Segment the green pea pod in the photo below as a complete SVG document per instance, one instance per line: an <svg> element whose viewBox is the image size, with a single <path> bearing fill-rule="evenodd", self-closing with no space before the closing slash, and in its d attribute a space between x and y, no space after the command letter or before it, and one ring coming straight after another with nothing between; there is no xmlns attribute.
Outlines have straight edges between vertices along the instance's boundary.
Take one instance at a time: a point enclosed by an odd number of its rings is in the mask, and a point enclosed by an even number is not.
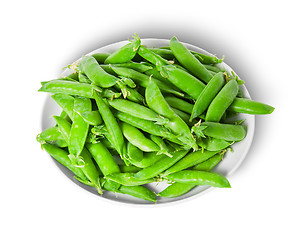
<svg viewBox="0 0 297 240"><path fill-rule="evenodd" d="M79 82L84 83L88 83L88 84L92 83L87 77L86 75L80 72L79 71L78 76Z"/></svg>
<svg viewBox="0 0 297 240"><path fill-rule="evenodd" d="M79 68L94 84L99 86L100 87L107 88L111 87L115 85L119 79L103 70L94 57L90 56L83 56L79 64Z"/></svg>
<svg viewBox="0 0 297 240"><path fill-rule="evenodd" d="M169 97L165 97L165 99L171 107L175 108L184 112L191 114L193 110L193 104L190 103L186 101L176 97L168 96Z"/></svg>
<svg viewBox="0 0 297 240"><path fill-rule="evenodd" d="M226 178L222 175L217 173L200 171L192 170L186 170L174 173L167 176L168 179L176 182L183 183L199 185L205 185L222 188L231 188L230 184Z"/></svg>
<svg viewBox="0 0 297 240"><path fill-rule="evenodd" d="M154 122L138 118L122 112L115 112L115 116L120 120L127 123L144 131L151 134L169 139L173 140L173 141L177 140L177 136L170 132L168 129L154 123Z"/></svg>
<svg viewBox="0 0 297 240"><path fill-rule="evenodd" d="M160 72L162 76L166 78L174 85L192 97L192 98L197 99L198 97L201 93L205 86L206 85L189 73L175 66L171 65L166 65L168 66L161 66L160 68Z"/></svg>
<svg viewBox="0 0 297 240"><path fill-rule="evenodd" d="M164 172L164 175L166 175L180 171L186 169L204 161L205 161L219 152L220 151L211 151L203 150L205 151L199 150L198 151L190 153L180 160L175 164Z"/></svg>
<svg viewBox="0 0 297 240"><path fill-rule="evenodd" d="M139 47L140 47L141 42L140 38L136 35L132 41L111 54L105 61L104 63L107 64L121 63L125 63L131 61L135 56Z"/></svg>
<svg viewBox="0 0 297 240"><path fill-rule="evenodd" d="M153 48L149 48L150 51L154 53L167 60L173 60L175 58L171 50L169 49Z"/></svg>
<svg viewBox="0 0 297 240"><path fill-rule="evenodd" d="M221 72L222 72L224 71L219 68L215 66L211 65L203 64L203 65L209 72L213 72L215 74Z"/></svg>
<svg viewBox="0 0 297 240"><path fill-rule="evenodd" d="M210 171L222 160L224 154L220 153L218 154L217 154L207 160L196 165L192 168L192 170L205 171L209 172Z"/></svg>
<svg viewBox="0 0 297 240"><path fill-rule="evenodd" d="M94 110L96 111L92 111L82 112L84 113L77 112L84 120L86 122L90 125L95 125L93 126L99 125L103 123L101 116L98 110Z"/></svg>
<svg viewBox="0 0 297 240"><path fill-rule="evenodd" d="M121 76L130 78L134 80L137 84L144 88L148 86L150 79L152 79L154 80L162 91L165 92L171 93L178 96L184 96L184 94L176 89L177 88L173 88L169 85L157 79L154 79L150 76L147 76L147 75L136 71L132 69L120 67L112 67L112 68L117 74Z"/></svg>
<svg viewBox="0 0 297 240"><path fill-rule="evenodd" d="M140 46L138 50L138 54L146 60L154 65L158 68L159 66L171 64L167 60L156 54L152 51L142 46Z"/></svg>
<svg viewBox="0 0 297 240"><path fill-rule="evenodd" d="M55 94L51 96L58 104L67 114L72 121L73 121L73 115L74 101L74 97L70 96L66 94Z"/></svg>
<svg viewBox="0 0 297 240"><path fill-rule="evenodd" d="M90 111L92 107L90 99L86 98L76 97L74 100L74 115L70 133L69 138L69 145L68 147L70 155L68 156L74 161L79 161L79 159L78 158L85 144L88 133L89 128L89 124L84 121L84 119L76 112L83 112Z"/></svg>
<svg viewBox="0 0 297 240"><path fill-rule="evenodd" d="M217 151L222 150L226 148L232 144L234 142L227 141L222 139L218 139L209 137L205 138L200 138L197 140L197 144L204 149L208 150L209 151Z"/></svg>
<svg viewBox="0 0 297 240"><path fill-rule="evenodd" d="M248 99L242 98L235 98L235 99L228 109L230 111L232 111L240 113L252 114L257 115L266 114L270 114L274 111L274 107L270 106L266 104Z"/></svg>
<svg viewBox="0 0 297 240"><path fill-rule="evenodd" d="M36 140L42 144L45 143L50 143L55 145L59 147L66 147L67 145L67 143L64 138L62 134L59 130L58 127L50 127L39 134L37 135Z"/></svg>
<svg viewBox="0 0 297 240"><path fill-rule="evenodd" d="M109 53L96 53L91 56L94 57L99 64L103 64L104 62L110 55Z"/></svg>
<svg viewBox="0 0 297 240"><path fill-rule="evenodd" d="M147 188L143 186L126 186L122 185L118 188L120 189L115 190L115 192L125 194L138 198L143 199L149 201L156 202L156 194ZM103 186L105 190L112 191L114 191L112 187L107 181L105 181Z"/></svg>
<svg viewBox="0 0 297 240"><path fill-rule="evenodd" d="M174 198L182 195L188 192L196 186L195 184L191 184L181 183L175 182L159 193L158 196L169 198ZM192 168L193 170L206 171L210 171L222 160L223 156L224 155L220 153L218 154L217 154L205 161L196 165Z"/></svg>
<svg viewBox="0 0 297 240"><path fill-rule="evenodd" d="M64 138L67 143L68 145L69 143L69 139L71 128L71 123L70 123L65 119L59 116L53 116L53 117L57 123L59 131L60 131Z"/></svg>
<svg viewBox="0 0 297 240"><path fill-rule="evenodd" d="M196 101L192 111L190 121L202 114L208 107L211 102L215 97L221 89L224 86L225 82L224 74L221 72L219 72L209 81L207 85L203 90Z"/></svg>
<svg viewBox="0 0 297 240"><path fill-rule="evenodd" d="M238 92L238 85L236 81L237 80L230 80L220 91L212 101L209 106L206 115L206 121L217 122L219 122L225 112L230 105L231 105L235 98Z"/></svg>
<svg viewBox="0 0 297 240"><path fill-rule="evenodd" d="M146 101L149 107L159 114L169 119L169 122L164 125L166 127L171 130L177 135L179 135L178 139L182 141L186 144L190 146L194 149L198 149L194 138L193 137L187 124L173 111L164 98L160 90L154 81L154 80L151 79L147 88L146 89L145 95Z"/></svg>
<svg viewBox="0 0 297 240"><path fill-rule="evenodd" d="M244 139L246 135L247 129L246 131L246 126L230 124L219 123L213 122L202 122L200 126L198 125L193 127L193 129L197 135L198 137L202 134L198 131L202 131L204 135L218 139L221 139L227 141L240 141ZM198 130L201 129L202 127L202 130Z"/></svg>
<svg viewBox="0 0 297 240"><path fill-rule="evenodd" d="M94 88L91 84L76 82L61 80L54 80L46 82L42 82L42 86L38 91L44 92L57 93L79 96L89 98L93 98L93 92ZM95 90L100 92L102 91L100 88L96 87Z"/></svg>
<svg viewBox="0 0 297 240"><path fill-rule="evenodd" d="M168 148L166 144L161 137L153 135L150 135L150 139L158 145L160 149L157 154L160 155L160 154L164 154L170 157L172 157L172 154L170 153Z"/></svg>
<svg viewBox="0 0 297 240"><path fill-rule="evenodd" d="M137 147L141 150L145 152L150 152L159 151L160 149L153 141L145 137L143 133L141 131L127 123L122 123L122 126L121 124L123 134L127 140Z"/></svg>
<svg viewBox="0 0 297 240"><path fill-rule="evenodd" d="M164 157L164 155L158 155L157 152L148 152L150 153L145 153L143 154L143 158L140 160L136 159L131 157L129 160L131 164L140 168L146 168L152 165Z"/></svg>
<svg viewBox="0 0 297 240"><path fill-rule="evenodd" d="M182 151L178 151L174 152L172 157L166 156L165 156L150 166L145 168L138 172L134 175L135 178L143 180L152 178L158 175L164 171L169 168L182 158L188 153L188 150L184 150Z"/></svg>
<svg viewBox="0 0 297 240"><path fill-rule="evenodd" d="M134 173L115 173L113 174L107 175L106 178L107 179L111 180L125 186L136 186L145 184L149 183L154 182L154 179L148 179L142 180L134 177Z"/></svg>
<svg viewBox="0 0 297 240"><path fill-rule="evenodd" d="M141 168L134 166L119 165L121 172L124 172L135 173L141 170Z"/></svg>
<svg viewBox="0 0 297 240"><path fill-rule="evenodd" d="M137 103L141 103L141 105L144 101L144 98L138 91L123 84L119 82L114 86L117 90L121 90L122 94L124 99L128 99L129 100Z"/></svg>
<svg viewBox="0 0 297 240"><path fill-rule="evenodd" d="M142 151L131 143L132 142L128 142L127 145L127 153L129 158L129 162L132 158L132 161L134 161L138 162L142 160L143 158L143 151Z"/></svg>
<svg viewBox="0 0 297 240"><path fill-rule="evenodd" d="M104 176L115 173L119 173L120 169L114 158L112 156L108 149L100 142L94 144L88 143L86 144L87 148L94 159L95 160ZM117 189L121 186L120 185L111 181L110 184L111 185L113 189Z"/></svg>
<svg viewBox="0 0 297 240"><path fill-rule="evenodd" d="M124 140L122 132L119 125L116 120L113 114L106 103L105 102L100 94L96 93L94 96L98 107L98 109L104 122L113 144L120 155L123 159L124 147Z"/></svg>
<svg viewBox="0 0 297 240"><path fill-rule="evenodd" d="M157 201L155 193L149 189L143 186L126 186L123 185L119 188L119 192L125 194L126 194L139 198L149 201L155 202Z"/></svg>
<svg viewBox="0 0 297 240"><path fill-rule="evenodd" d="M72 162L68 156L68 152L67 152L64 150L51 144L45 143L46 144L42 144L42 148L50 155L61 164L67 168L75 174L75 175L84 180L87 180L86 176L84 174L80 168L76 167L72 164Z"/></svg>
<svg viewBox="0 0 297 240"><path fill-rule="evenodd" d="M150 109L144 106L127 100L121 99L115 99L111 101L108 101L109 105L118 110L139 118L147 120L154 121L158 124L163 125L169 120L165 118L157 114L157 113Z"/></svg>
<svg viewBox="0 0 297 240"><path fill-rule="evenodd" d="M112 66L115 67L123 67L132 69L141 73L145 72L152 69L154 67L148 63L144 62L136 63L138 62L128 62L124 63L115 64L103 65L99 65L104 68L104 69L108 67L111 68Z"/></svg>
<svg viewBox="0 0 297 240"><path fill-rule="evenodd" d="M179 62L183 66L192 73L192 74L206 83L207 83L211 80L212 76L199 60L181 43L178 41L176 37L173 37L170 41L170 48L172 51L174 55Z"/></svg>
<svg viewBox="0 0 297 240"><path fill-rule="evenodd" d="M190 121L190 115L180 110L176 109L172 107L171 107L174 112L188 125L190 126L195 125L191 122Z"/></svg>

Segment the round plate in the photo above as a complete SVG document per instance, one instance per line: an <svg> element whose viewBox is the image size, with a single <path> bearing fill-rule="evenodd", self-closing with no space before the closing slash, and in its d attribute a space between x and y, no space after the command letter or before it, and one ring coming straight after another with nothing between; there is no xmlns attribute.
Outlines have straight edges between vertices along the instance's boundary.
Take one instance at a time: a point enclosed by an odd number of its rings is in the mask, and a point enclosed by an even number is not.
<svg viewBox="0 0 297 240"><path fill-rule="evenodd" d="M245 119L244 124L248 126L247 134L244 140L236 144L232 145L233 152L228 151L221 162L217 165L213 171L224 175L225 176L229 176L237 169L244 159L249 149L252 142L255 126L255 115L239 114L235 119ZM84 185L73 178L73 174L67 169L56 161L55 162L62 172L72 181L88 191L97 195L102 198L124 203L137 204L154 204L154 203L123 194L109 192L105 191L101 197L94 188ZM48 96L45 103L42 116L42 130L54 125L55 123L51 116L60 114L61 108ZM197 196L214 188L207 186L198 186L182 196L175 198L158 198L157 204L162 204L176 202ZM129 42L127 41L122 41L97 49L86 55L91 55L95 53L111 53ZM142 45L149 47L156 47L169 46L169 40L161 39L142 39ZM168 184L164 182L156 183L147 184L147 187L157 193L166 188ZM208 55L214 56L213 55L198 47L184 43L187 48L194 51ZM222 69L224 69L231 74L232 69L226 63L221 63L217 65ZM243 90L244 97L251 98L245 86L241 84L240 88ZM72 73L69 68L62 73L62 76L66 76Z"/></svg>

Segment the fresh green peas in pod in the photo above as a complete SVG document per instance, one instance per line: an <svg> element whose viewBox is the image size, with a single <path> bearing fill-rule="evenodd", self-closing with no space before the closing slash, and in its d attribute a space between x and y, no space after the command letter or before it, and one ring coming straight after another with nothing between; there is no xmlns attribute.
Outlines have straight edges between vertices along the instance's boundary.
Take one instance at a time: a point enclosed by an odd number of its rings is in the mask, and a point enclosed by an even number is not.
<svg viewBox="0 0 297 240"><path fill-rule="evenodd" d="M151 50L146 48L142 46L141 45L138 51L138 54L146 60L156 66L157 68L162 65L167 65L171 63L167 61L167 60L156 54L152 51Z"/></svg>
<svg viewBox="0 0 297 240"><path fill-rule="evenodd" d="M171 167L164 172L163 174L164 176L173 173L178 172L182 170L186 169L204 161L205 161L219 152L220 151L211 151L203 150L205 151L199 150L198 151L189 153L184 157L181 159Z"/></svg>
<svg viewBox="0 0 297 240"><path fill-rule="evenodd" d="M154 121L158 124L163 125L169 120L161 116L149 108L146 107L137 103L132 102L132 101L121 99L115 99L111 101L108 101L109 105L118 110L119 111L129 114L132 116L147 120Z"/></svg>
<svg viewBox="0 0 297 240"><path fill-rule="evenodd" d="M237 80L232 79L226 84L225 85L215 97L210 104L207 111L205 120L207 121L214 122L219 122L222 117L229 106L231 105L235 98L238 92L238 85L236 81Z"/></svg>
<svg viewBox="0 0 297 240"><path fill-rule="evenodd" d="M95 99L101 116L104 122L113 144L116 149L122 158L124 157L124 146L125 144L123 135L119 125L110 109L103 99L101 95L97 93L95 93Z"/></svg>
<svg viewBox="0 0 297 240"><path fill-rule="evenodd" d="M145 179L149 179L155 177L164 171L169 168L177 162L187 154L189 150L184 150L180 151L177 151L173 153L172 152L172 157L166 156L163 157L159 160L150 166L143 169L138 172L134 175L135 178L144 180Z"/></svg>
<svg viewBox="0 0 297 240"><path fill-rule="evenodd" d="M170 48L173 53L175 57L179 62L183 66L198 78L207 83L211 80L212 76L199 60L181 43L178 41L176 37L173 37L170 41Z"/></svg>
<svg viewBox="0 0 297 240"><path fill-rule="evenodd" d="M192 148L196 150L197 146L188 126L171 108L166 101L163 96L160 90L154 81L155 80L151 80L145 92L145 98L147 103L149 107L159 114L169 119L169 122L164 125L167 128L172 130L175 134L179 136L178 139L182 141L187 145L191 146Z"/></svg>
<svg viewBox="0 0 297 240"><path fill-rule="evenodd" d="M224 85L225 83L225 78L223 73L219 72L210 80L197 99L191 113L191 117L190 121L191 121L203 113L208 107L212 100L213 100Z"/></svg>
<svg viewBox="0 0 297 240"><path fill-rule="evenodd" d="M173 181L181 183L191 184L200 185L205 185L222 188L231 188L230 184L227 179L223 175L216 173L212 172L208 172L193 170L184 170L178 172L167 175L166 178Z"/></svg>
<svg viewBox="0 0 297 240"><path fill-rule="evenodd" d="M186 101L176 97L172 96L166 96L165 99L170 106L174 108L189 114L191 114L193 110L194 105Z"/></svg>
<svg viewBox="0 0 297 240"><path fill-rule="evenodd" d="M127 123L122 123L121 125L123 134L127 140L137 147L141 150L145 152L150 152L159 151L160 149L153 141L145 137L143 133L141 131Z"/></svg>
<svg viewBox="0 0 297 240"><path fill-rule="evenodd" d="M170 157L172 157L172 155L169 151L169 149L166 144L161 137L153 135L150 135L150 139L156 143L159 147L160 149L157 154L164 154Z"/></svg>
<svg viewBox="0 0 297 240"><path fill-rule="evenodd" d="M173 198L178 197L188 192L192 189L198 185L194 184L191 184L175 182L166 188L157 195L162 197L169 198ZM196 165L192 168L194 170L205 171L209 172L210 171L222 160L223 156L224 155L220 153L218 154L217 154L205 161Z"/></svg>
<svg viewBox="0 0 297 240"><path fill-rule="evenodd" d="M227 141L240 141L244 139L246 135L247 129L247 127L243 125L226 124L222 123L210 122L204 122L202 123L197 125L192 128L192 129L196 134L199 137L204 136L204 135L218 139L221 139Z"/></svg>
<svg viewBox="0 0 297 240"><path fill-rule="evenodd" d="M205 149L209 151L217 151L222 150L226 148L235 142L230 141L227 141L222 139L218 139L210 137L205 137L207 138L200 138L197 140L197 144L203 149Z"/></svg>
<svg viewBox="0 0 297 240"><path fill-rule="evenodd" d="M92 107L90 99L86 98L76 97L74 100L74 106L73 121L69 137L69 145L68 147L70 155L69 156L72 161L76 164L83 164L83 159L79 156L82 151L85 144L88 133L89 128L89 124L84 121L84 119L76 112L82 112L91 111Z"/></svg>
<svg viewBox="0 0 297 240"><path fill-rule="evenodd" d="M136 35L132 41L128 44L125 45L114 52L107 57L104 63L106 64L125 63L131 61L135 56L139 47L140 47L141 42L140 38Z"/></svg>
<svg viewBox="0 0 297 240"><path fill-rule="evenodd" d="M135 186L142 185L154 182L155 180L152 178L143 180L137 178L133 176L136 174L132 173L113 173L115 174L110 174L106 176L106 179L108 179L115 182L125 186Z"/></svg>
<svg viewBox="0 0 297 240"><path fill-rule="evenodd" d="M58 127L51 127L47 129L46 129L39 134L37 135L36 140L42 144L46 143L50 143L55 145L59 147L65 147L67 146L67 142L65 140L63 136L59 130Z"/></svg>
<svg viewBox="0 0 297 240"><path fill-rule="evenodd" d="M228 109L229 111L233 111L238 113L242 113L258 115L266 114L270 114L274 111L274 107L270 106L266 104L248 99L244 98L235 98L235 99L229 107Z"/></svg>
<svg viewBox="0 0 297 240"><path fill-rule="evenodd" d="M171 83L181 90L186 93L194 99L197 99L198 97L201 93L205 86L205 84L203 83L198 79L189 73L185 71L184 70L172 65L167 65L165 66L161 66L160 68L160 72L163 77L168 79Z"/></svg>
<svg viewBox="0 0 297 240"><path fill-rule="evenodd" d="M152 79L156 82L160 89L164 92L171 93L178 96L184 96L184 94L180 91L178 89L174 88L166 83L161 81L157 79L153 79L151 76L147 76L147 75L136 71L132 69L121 67L112 67L113 70L120 76L130 78L135 81L138 85L145 88L148 86L150 79Z"/></svg>

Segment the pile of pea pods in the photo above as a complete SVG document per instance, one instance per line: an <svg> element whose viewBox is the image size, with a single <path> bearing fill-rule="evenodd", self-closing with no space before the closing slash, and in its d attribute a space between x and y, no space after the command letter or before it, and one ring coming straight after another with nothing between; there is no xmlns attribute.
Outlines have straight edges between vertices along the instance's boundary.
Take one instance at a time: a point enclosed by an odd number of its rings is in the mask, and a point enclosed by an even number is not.
<svg viewBox="0 0 297 240"><path fill-rule="evenodd" d="M230 184L225 176L211 171L223 158L224 154L235 144L245 138L248 129L243 120L231 121L238 113L253 114L270 114L275 109L268 105L245 98L239 85L244 83L235 75L224 71L219 66L223 59L191 51L174 37L170 41L170 45L158 48L147 48L141 44L141 39L136 35L129 43L110 54L106 53L98 53L88 56L83 56L79 61L67 67L73 70L69 76L41 83L39 91L53 93L52 97L62 109L60 116L53 116L57 124L40 133L37 138L45 151L60 163L73 172L75 179L89 186L96 188L99 194L109 191L124 194L154 202L159 198L174 198L182 195L199 185L206 185L214 187L229 188ZM166 181L169 186L157 194L147 187L147 183Z"/></svg>

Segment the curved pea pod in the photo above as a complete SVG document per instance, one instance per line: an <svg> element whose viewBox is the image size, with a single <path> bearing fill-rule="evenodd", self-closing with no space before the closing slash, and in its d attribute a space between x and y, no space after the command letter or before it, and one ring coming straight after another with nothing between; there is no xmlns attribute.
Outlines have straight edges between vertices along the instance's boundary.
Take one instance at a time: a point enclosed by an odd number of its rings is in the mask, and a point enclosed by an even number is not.
<svg viewBox="0 0 297 240"><path fill-rule="evenodd" d="M193 149L197 149L197 146L195 140L192 135L188 126L171 108L164 98L159 88L156 83L152 80L151 79L148 86L146 89L145 94L145 98L147 103L149 107L159 114L169 119L169 122L164 125L167 128L172 130L174 134L178 135L178 139L182 141L187 145L191 146Z"/></svg>
<svg viewBox="0 0 297 240"><path fill-rule="evenodd" d="M79 82L84 83L92 84L90 83L92 83L91 80L88 79L86 75L80 72L79 71L78 76Z"/></svg>
<svg viewBox="0 0 297 240"><path fill-rule="evenodd" d="M217 151L222 150L226 148L232 144L234 142L227 141L222 139L218 139L210 137L206 137L208 138L200 138L197 140L197 144L204 149L205 149L209 151Z"/></svg>
<svg viewBox="0 0 297 240"><path fill-rule="evenodd" d="M179 98L170 96L166 96L165 99L170 106L186 113L187 113L191 114L193 110L194 105L186 101Z"/></svg>
<svg viewBox="0 0 297 240"><path fill-rule="evenodd" d="M203 81L207 83L211 80L212 76L199 60L181 43L178 41L176 37L173 37L170 41L170 48L172 51L174 55L179 62L183 66L188 70L194 75Z"/></svg>
<svg viewBox="0 0 297 240"><path fill-rule="evenodd" d="M134 177L134 173L115 173L113 174L107 175L106 178L107 179L111 180L125 186L136 186L145 184L149 183L154 182L154 180L153 178L142 180Z"/></svg>
<svg viewBox="0 0 297 240"><path fill-rule="evenodd" d="M81 179L88 181L86 177L80 168L76 167L72 164L72 162L68 156L68 152L64 151L66 150L60 149L60 148L48 143L44 143L46 144L42 144L42 148L50 155L61 164L67 168L71 171L77 176Z"/></svg>
<svg viewBox="0 0 297 240"><path fill-rule="evenodd" d="M76 112L83 112L90 111L92 107L90 99L86 98L76 97L74 100L74 110L73 121L69 137L69 145L68 147L70 155L69 156L74 162L79 160L79 156L85 144L87 137L89 128L89 124L84 121L84 119Z"/></svg>
<svg viewBox="0 0 297 240"><path fill-rule="evenodd" d="M155 54L154 52L149 49L146 48L142 46L140 46L138 50L138 54L146 60L151 63L155 65L157 68L162 65L167 65L171 63L167 61L167 60L163 58L159 55Z"/></svg>
<svg viewBox="0 0 297 240"><path fill-rule="evenodd" d="M231 188L229 181L222 175L217 173L200 171L192 170L185 170L183 171L177 172L166 176L168 179L176 182L183 183L199 185L205 185L222 188Z"/></svg>
<svg viewBox="0 0 297 240"><path fill-rule="evenodd" d="M100 142L93 144L92 143L88 143L86 144L87 148L94 159L95 160L104 176L115 173L119 173L120 169L118 165L113 157L107 148ZM112 184L113 189L118 189L120 185L116 183L110 182L111 186Z"/></svg>
<svg viewBox="0 0 297 240"><path fill-rule="evenodd" d="M61 132L60 132L58 127L51 127L38 134L36 138L36 139L39 143L43 144L44 143L50 143L55 145L59 147L65 147L67 146L67 142L66 142L64 137Z"/></svg>
<svg viewBox="0 0 297 240"><path fill-rule="evenodd" d="M74 97L70 96L66 94L62 94L58 93L60 94L55 94L51 96L63 110L63 112L64 110L72 121L73 121L73 115L74 101Z"/></svg>
<svg viewBox="0 0 297 240"><path fill-rule="evenodd" d="M111 101L108 101L109 105L118 110L119 111L124 112L131 115L132 116L147 120L154 121L158 124L163 125L169 120L161 116L152 110L151 109L139 104L132 102L128 100L120 99L115 99Z"/></svg>
<svg viewBox="0 0 297 240"><path fill-rule="evenodd" d="M168 155L166 156L172 157L172 154L170 153L168 148L166 144L161 137L153 135L150 135L150 139L158 145L160 149L157 153L158 155L163 154Z"/></svg>
<svg viewBox="0 0 297 240"><path fill-rule="evenodd" d="M170 132L168 129L154 123L154 122L138 118L122 112L114 112L115 116L120 120L127 123L144 131L148 133L166 138L171 140L172 139L173 141L177 139L177 136Z"/></svg>
<svg viewBox="0 0 297 240"><path fill-rule="evenodd" d="M207 160L196 165L191 169L193 170L205 171L209 172L210 171L223 159L224 153L219 153L215 155Z"/></svg>
<svg viewBox="0 0 297 240"><path fill-rule="evenodd" d="M177 182L172 184L156 195L167 198L174 198L182 195L188 192L196 186L197 185L192 184L180 183Z"/></svg>
<svg viewBox="0 0 297 240"><path fill-rule="evenodd" d="M166 175L180 171L186 169L204 161L205 161L219 152L220 151L211 151L203 150L205 151L199 150L198 151L190 153L181 159L171 167L164 172L164 175Z"/></svg>
<svg viewBox="0 0 297 240"><path fill-rule="evenodd" d="M71 123L69 122L65 119L59 116L53 116L53 117L55 120L58 126L58 128L64 138L67 143L68 145L69 143L69 137L71 129Z"/></svg>
<svg viewBox="0 0 297 240"><path fill-rule="evenodd" d="M133 159L133 161L137 161L138 162L142 160L143 158L143 151L142 151L131 143L132 142L128 142L127 145L127 152L129 159Z"/></svg>
<svg viewBox="0 0 297 240"><path fill-rule="evenodd" d="M184 94L174 87L172 89L172 86L168 85L168 84L157 79L154 79L150 76L147 76L147 75L136 71L132 69L121 67L112 67L113 70L120 76L121 76L133 79L134 81L142 87L144 87L144 88L148 86L150 79L152 79L154 80L162 91L165 92L171 93L178 96L184 96Z"/></svg>
<svg viewBox="0 0 297 240"><path fill-rule="evenodd" d="M163 157L159 160L150 166L145 168L138 172L134 175L135 178L144 180L147 179L152 178L158 175L164 171L169 168L182 158L187 154L189 150L185 150L181 151L177 151L172 154L173 155L172 157L166 156Z"/></svg>
<svg viewBox="0 0 297 240"><path fill-rule="evenodd" d="M203 128L202 133L206 135L207 136L212 137L217 139L221 139L227 141L240 141L244 139L246 135L247 129L246 131L246 126L241 125L227 124L211 122L204 122L199 125ZM201 127L200 129L198 125L193 127L193 129L197 135L197 136L201 135L199 131L200 131Z"/></svg>
<svg viewBox="0 0 297 240"><path fill-rule="evenodd" d="M222 117L229 106L231 105L235 98L238 92L238 86L237 81L233 79L228 82L220 91L212 101L209 106L207 111L205 120L208 121L215 122L219 122Z"/></svg>
<svg viewBox="0 0 297 240"><path fill-rule="evenodd" d="M189 73L175 66L171 65L167 65L165 66L161 66L160 68L160 72L162 76L166 78L174 85L192 97L192 98L197 99L199 95L200 95L205 86L206 85Z"/></svg>
<svg viewBox="0 0 297 240"><path fill-rule="evenodd" d="M99 65L104 69L108 67L112 69L111 67L123 67L132 69L141 73L145 72L152 69L154 67L150 64L145 62L128 62L124 63L113 64L105 65Z"/></svg>
<svg viewBox="0 0 297 240"><path fill-rule="evenodd" d="M131 61L135 56L139 47L140 47L141 42L140 38L136 35L132 41L111 54L105 61L104 63L107 64L119 63L123 63Z"/></svg>
<svg viewBox="0 0 297 240"><path fill-rule="evenodd" d="M96 53L91 56L94 57L99 64L103 64L104 62L110 55L109 53Z"/></svg>
<svg viewBox="0 0 297 240"><path fill-rule="evenodd" d="M235 99L228 109L229 110L234 112L250 114L259 115L266 114L270 114L274 111L274 107L270 106L266 104L248 99L242 98L235 98Z"/></svg>
<svg viewBox="0 0 297 240"><path fill-rule="evenodd" d="M79 64L79 68L94 84L99 86L100 87L107 88L111 87L115 85L119 79L103 70L94 57L90 56L83 56Z"/></svg>
<svg viewBox="0 0 297 240"><path fill-rule="evenodd" d="M160 149L153 141L145 137L143 133L141 131L127 123L122 123L122 130L123 134L127 140L137 147L141 150L145 152L150 152L159 151Z"/></svg>
<svg viewBox="0 0 297 240"><path fill-rule="evenodd" d="M121 172L135 173L141 170L141 168L134 166L130 165L130 166L123 165L119 165Z"/></svg>
<svg viewBox="0 0 297 240"><path fill-rule="evenodd" d="M96 111L88 111L80 113L81 112L77 112L84 120L86 122L90 125L95 125L93 126L99 125L103 123L101 116L98 110L94 110Z"/></svg>
<svg viewBox="0 0 297 240"><path fill-rule="evenodd" d="M105 102L100 94L96 93L94 96L98 107L98 109L104 122L113 144L116 149L122 158L123 158L124 151L124 147L125 143L124 142L124 138L121 130L120 127L113 114L106 103Z"/></svg>
<svg viewBox="0 0 297 240"><path fill-rule="evenodd" d="M130 157L129 162L135 166L139 167L140 168L146 168L152 165L164 157L164 155L158 155L157 152L148 152L143 154L143 158L140 160L138 160L134 158L131 158Z"/></svg>
<svg viewBox="0 0 297 240"><path fill-rule="evenodd" d="M119 189L119 193L127 194L135 197L149 201L156 202L157 200L156 195L154 192L147 188L143 186L126 186L122 185Z"/></svg>
<svg viewBox="0 0 297 240"><path fill-rule="evenodd" d="M188 192L196 186L198 185L194 184L191 184L175 182L159 193L158 196L169 198L172 198L180 196ZM209 159L198 164L193 167L192 170L206 171L210 171L222 160L223 156L223 154L219 153L210 158Z"/></svg>
<svg viewBox="0 0 297 240"><path fill-rule="evenodd" d="M89 98L93 98L93 92L94 88L91 84L85 83L76 82L64 80L50 80L52 81L42 82L42 86L38 91L44 92L57 93L61 93L63 94L74 95ZM96 90L101 92L101 89L97 87Z"/></svg>
<svg viewBox="0 0 297 240"><path fill-rule="evenodd" d="M224 85L225 84L225 80L223 72L219 72L210 80L197 99L193 108L191 115L190 121L195 118L202 114L208 107L211 102Z"/></svg>

